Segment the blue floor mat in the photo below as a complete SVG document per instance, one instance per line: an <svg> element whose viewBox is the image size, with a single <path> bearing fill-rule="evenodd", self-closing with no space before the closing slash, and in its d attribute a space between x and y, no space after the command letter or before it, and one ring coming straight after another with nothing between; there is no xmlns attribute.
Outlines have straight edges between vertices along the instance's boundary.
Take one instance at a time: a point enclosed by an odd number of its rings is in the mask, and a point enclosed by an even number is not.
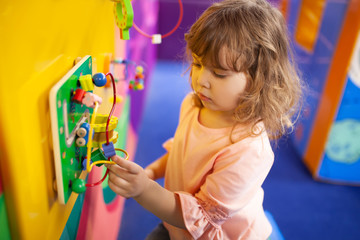
<svg viewBox="0 0 360 240"><path fill-rule="evenodd" d="M270 236L269 240L284 240L284 238L280 231L279 227L278 226L275 221L275 220L269 211L265 211L265 214L267 217L272 226L272 232Z"/></svg>
<svg viewBox="0 0 360 240"><path fill-rule="evenodd" d="M278 147L274 147L275 159L274 165L263 185L264 193L264 207L268 212L268 217L273 226L273 233L270 240L284 239L295 240L360 240L360 187L333 185L315 181L296 152L289 139L283 138L278 142ZM171 62L158 62L152 77L143 119L139 132L139 140L135 158L135 162L144 167L164 153L162 143L174 134L177 124L180 104L183 98L189 90L188 75L182 76L186 69L182 64ZM118 239L123 240L143 240L146 236L160 221L159 219L144 209L132 199L127 199L125 204L122 222Z"/></svg>

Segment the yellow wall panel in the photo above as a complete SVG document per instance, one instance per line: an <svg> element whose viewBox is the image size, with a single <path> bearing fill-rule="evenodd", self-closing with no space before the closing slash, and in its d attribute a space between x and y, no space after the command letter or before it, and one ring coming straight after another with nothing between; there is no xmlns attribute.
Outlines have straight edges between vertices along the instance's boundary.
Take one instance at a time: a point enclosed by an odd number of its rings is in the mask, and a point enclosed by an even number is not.
<svg viewBox="0 0 360 240"><path fill-rule="evenodd" d="M104 56L114 53L115 45L115 32L113 12L113 3L109 0L47 0L20 1L2 0L0 10L0 144L1 175L3 182L11 234L14 239L59 239L76 199L74 194L66 206L58 204L53 185L55 178L51 137L49 106L49 92L52 86L71 69L75 58L91 54L97 61L98 70L102 72Z"/></svg>

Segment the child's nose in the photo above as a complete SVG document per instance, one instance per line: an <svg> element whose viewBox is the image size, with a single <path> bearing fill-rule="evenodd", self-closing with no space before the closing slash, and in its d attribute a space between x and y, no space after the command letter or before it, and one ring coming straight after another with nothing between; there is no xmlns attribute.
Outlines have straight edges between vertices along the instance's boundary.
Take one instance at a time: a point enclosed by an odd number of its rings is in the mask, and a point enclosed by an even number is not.
<svg viewBox="0 0 360 240"><path fill-rule="evenodd" d="M203 67L200 71L198 77L198 84L202 87L206 88L210 88L210 84L209 77L210 77L209 73L207 69Z"/></svg>

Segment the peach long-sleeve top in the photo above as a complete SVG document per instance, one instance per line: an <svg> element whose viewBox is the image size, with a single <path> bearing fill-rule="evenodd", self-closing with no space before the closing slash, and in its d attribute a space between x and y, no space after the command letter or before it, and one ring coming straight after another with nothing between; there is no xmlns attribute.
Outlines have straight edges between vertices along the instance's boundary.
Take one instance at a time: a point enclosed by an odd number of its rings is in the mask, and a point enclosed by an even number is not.
<svg viewBox="0 0 360 240"><path fill-rule="evenodd" d="M176 193L180 200L184 220L187 230L180 229L168 224L164 223L169 232L171 239L209 239L213 240L220 239L247 239L251 240L262 239L267 239L271 233L271 226L266 217L262 206L264 193L261 187L272 166L274 157L266 131L255 137L248 137L234 143L230 141L230 135L232 128L208 128L200 124L198 118L200 109L194 106L190 93L184 100L181 108L179 125L173 138L164 143L164 147L169 153L165 174L165 188ZM233 136L245 129L239 127L233 130Z"/></svg>

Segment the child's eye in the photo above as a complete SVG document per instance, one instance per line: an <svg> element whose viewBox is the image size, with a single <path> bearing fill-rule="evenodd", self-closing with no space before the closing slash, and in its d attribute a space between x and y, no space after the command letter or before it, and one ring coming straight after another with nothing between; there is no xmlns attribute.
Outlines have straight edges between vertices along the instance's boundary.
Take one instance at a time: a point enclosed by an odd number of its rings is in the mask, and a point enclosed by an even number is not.
<svg viewBox="0 0 360 240"><path fill-rule="evenodd" d="M213 75L218 78L226 78L226 75L218 73L214 71L213 70Z"/></svg>

